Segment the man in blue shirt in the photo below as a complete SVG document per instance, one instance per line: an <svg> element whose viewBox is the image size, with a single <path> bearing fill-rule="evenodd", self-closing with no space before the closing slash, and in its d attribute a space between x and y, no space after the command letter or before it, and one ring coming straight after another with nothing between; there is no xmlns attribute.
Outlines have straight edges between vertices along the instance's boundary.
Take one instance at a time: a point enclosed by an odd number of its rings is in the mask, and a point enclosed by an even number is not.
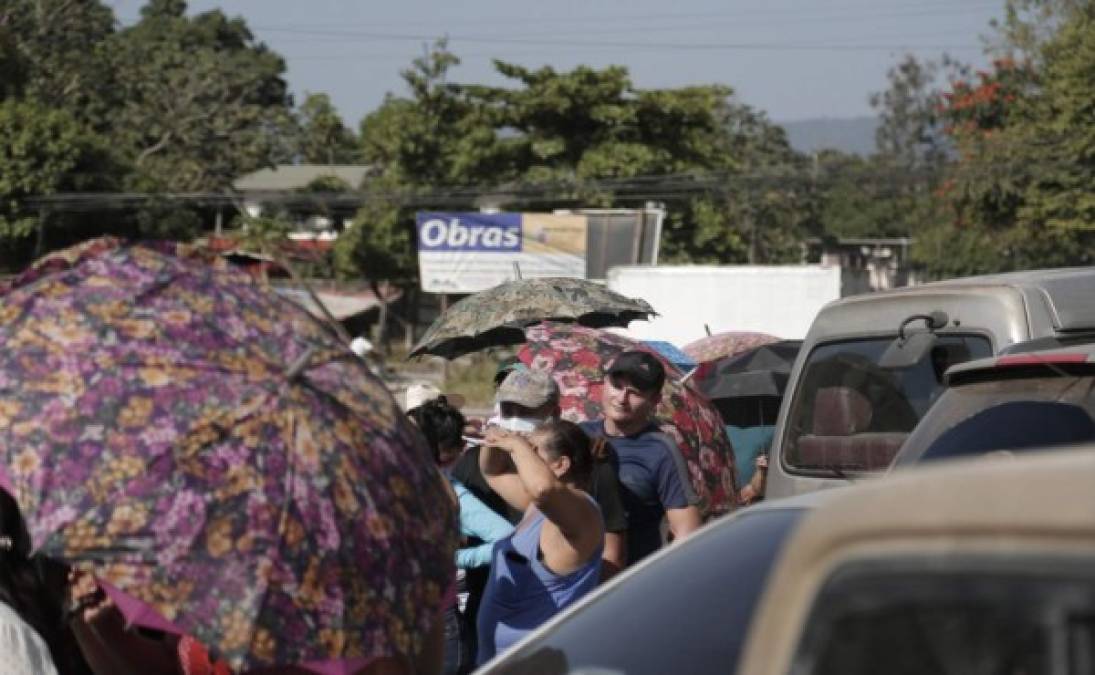
<svg viewBox="0 0 1095 675"><path fill-rule="evenodd" d="M628 516L627 563L633 564L661 547L661 523L664 515L675 541L682 539L700 527L702 521L679 451L670 437L660 431L654 419L665 378L664 368L656 357L644 351L626 351L617 356L606 370L602 397L603 419L583 423L582 427L593 438L604 437L613 449L624 506Z"/></svg>

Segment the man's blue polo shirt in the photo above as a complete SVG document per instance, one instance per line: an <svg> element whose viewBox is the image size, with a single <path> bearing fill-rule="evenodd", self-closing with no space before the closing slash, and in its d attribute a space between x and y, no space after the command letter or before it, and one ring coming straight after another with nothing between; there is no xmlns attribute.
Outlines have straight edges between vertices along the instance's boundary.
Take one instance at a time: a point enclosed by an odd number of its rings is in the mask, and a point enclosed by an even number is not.
<svg viewBox="0 0 1095 675"><path fill-rule="evenodd" d="M582 428L591 438L605 437L613 450L612 457L619 478L621 498L628 518L628 565L633 564L662 547L661 523L667 509L683 508L689 506L688 491L682 481L688 479L681 476L672 450L666 443L663 435L654 424L631 436L607 436L602 419L580 423Z"/></svg>

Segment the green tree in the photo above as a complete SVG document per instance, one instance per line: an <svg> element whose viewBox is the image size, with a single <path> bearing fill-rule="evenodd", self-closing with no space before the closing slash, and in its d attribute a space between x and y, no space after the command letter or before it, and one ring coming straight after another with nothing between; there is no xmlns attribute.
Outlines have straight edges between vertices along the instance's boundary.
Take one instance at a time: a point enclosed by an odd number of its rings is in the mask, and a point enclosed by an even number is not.
<svg viewBox="0 0 1095 675"><path fill-rule="evenodd" d="M4 100L21 94L27 78L27 64L19 53L16 35L5 16L5 20L0 20L0 100Z"/></svg>
<svg viewBox="0 0 1095 675"><path fill-rule="evenodd" d="M476 175L457 180L462 171L457 167L464 160L458 148L467 141L460 134L476 116L460 98L456 86L448 83L448 71L460 62L448 49L444 41L438 41L426 56L417 58L401 75L410 93L410 99L388 95L380 107L361 121L361 135L364 161L377 169L364 186L375 195L355 217L352 226L340 236L335 245L334 258L336 273L343 277L365 278L381 303L377 340L381 350L386 348L388 309L380 284L387 281L409 289L417 284L417 261L414 210L405 203L404 198L439 185L487 181L487 176Z"/></svg>
<svg viewBox="0 0 1095 675"><path fill-rule="evenodd" d="M26 198L47 196L61 191L102 188L114 173L103 139L89 132L64 110L52 109L37 102L13 100L0 102L0 245L5 255L4 264L18 266L26 262L26 254L41 253L46 243L43 218L46 211L27 207ZM37 235L37 240L32 242L32 235Z"/></svg>
<svg viewBox="0 0 1095 675"><path fill-rule="evenodd" d="M107 44L114 31L114 15L110 8L97 0L9 0L0 11L0 84L0 90L40 102L49 108L66 110L80 124L100 134L110 128L110 112L116 100L111 68L107 56Z"/></svg>
<svg viewBox="0 0 1095 675"><path fill-rule="evenodd" d="M479 153L489 161L478 164L500 170L501 176L523 183L560 185L560 203L617 206L635 205L644 192L657 192L674 179L681 185L681 175L720 184L703 196L685 194L662 197L669 210L662 246L664 259L702 262L773 261L799 257L801 193L790 189L786 176L800 160L791 150L782 129L770 123L763 114L733 100L731 88L715 85L656 90L637 89L622 66L597 70L583 66L562 74L550 68L532 70L496 61L499 72L516 81L517 87L477 87L464 90L477 108L493 111L495 129L509 132ZM768 181L749 181L746 174L768 171Z"/></svg>
<svg viewBox="0 0 1095 675"><path fill-rule="evenodd" d="M477 197L489 192L514 210L582 206L640 206L654 193L669 210L661 248L663 259L703 262L786 261L800 258L801 242L812 216L809 191L793 175L802 169L802 159L791 150L783 131L759 112L732 99L732 89L717 85L648 90L635 87L624 67L598 69L582 66L562 73L549 67L532 69L496 60L495 67L508 81L503 87L452 83L450 69L460 62L441 42L403 73L409 95L391 96L361 123L365 160L379 172L367 185L375 198L337 245L336 257L340 273L413 285L417 280L413 211L406 203L445 209L475 208ZM704 194L695 188L697 181L709 187Z"/></svg>
<svg viewBox="0 0 1095 675"><path fill-rule="evenodd" d="M888 89L870 96L870 103L878 113L879 125L876 131L876 152L866 159L834 153L821 153L815 158L814 179L817 184L817 210L821 233L830 237L869 238L910 237L918 239L925 230L935 226L940 218L940 206L935 195L943 181L944 172L954 150L940 115L942 93L935 83L942 73L958 78L966 71L965 67L945 56L939 62L923 61L907 54L888 71Z"/></svg>
<svg viewBox="0 0 1095 675"><path fill-rule="evenodd" d="M818 185L818 201L819 215L825 235L841 238L863 238L908 236L901 219L896 212L896 203L889 185L877 179L880 173L893 170L891 166L877 156L866 158L834 151L823 151L816 155L815 177Z"/></svg>
<svg viewBox="0 0 1095 675"><path fill-rule="evenodd" d="M990 21L993 32L986 40L987 51L998 59L1029 65L1034 70L1040 69L1044 45L1052 39L1063 24L1076 12L1083 9L1090 0L1004 0L1004 18Z"/></svg>
<svg viewBox="0 0 1095 675"><path fill-rule="evenodd" d="M1011 2L1003 40L1026 59L997 58L992 69L955 83L946 97L944 114L958 153L941 198L951 217L938 225L913 252L937 276L960 271L983 272L1090 263L1095 257L1095 199L1095 135L1090 131L1095 118L1090 102L1095 91L1095 9L1089 3L1079 8L1068 2ZM1035 19L1020 20L1014 8L1035 9Z"/></svg>
<svg viewBox="0 0 1095 675"><path fill-rule="evenodd" d="M122 103L116 113L116 135L130 155L135 170L131 187L142 190L178 192L227 189L237 176L286 158L289 151L282 140L290 134L291 102L283 76L285 68L282 58L255 40L242 19L230 19L217 10L190 17L185 16L186 3L181 0L156 0L143 7L140 22L119 32L110 43Z"/></svg>
<svg viewBox="0 0 1095 675"><path fill-rule="evenodd" d="M935 169L945 159L945 137L941 132L938 116L940 94L934 85L940 65L930 62L923 62L910 54L888 71L889 87L884 91L871 95L870 104L878 111L880 123L876 131L876 152L899 169Z"/></svg>
<svg viewBox="0 0 1095 675"><path fill-rule="evenodd" d="M353 132L346 128L330 100L326 94L307 94L298 111L300 128L297 146L297 155L300 162L314 164L349 164L361 161L361 148Z"/></svg>
<svg viewBox="0 0 1095 675"><path fill-rule="evenodd" d="M377 179L383 178L384 183L406 186L431 186L476 183L493 178L494 172L481 170L475 160L484 151L477 146L481 143L489 150L496 139L487 111L475 109L462 94L460 86L449 82L449 70L459 64L459 59L447 49L443 40L436 43L427 55L415 59L410 67L400 72L410 97L387 96L381 106L361 122L361 136L365 162L377 168Z"/></svg>
<svg viewBox="0 0 1095 675"><path fill-rule="evenodd" d="M369 199L355 217L352 225L342 233L336 242L333 253L336 274L343 277L357 278L364 277L368 282L371 290L380 303L376 337L380 351L386 350L389 308L381 286L383 280L410 290L417 284L417 258L413 212L392 199ZM373 184L374 190L389 182L388 178Z"/></svg>
<svg viewBox="0 0 1095 675"><path fill-rule="evenodd" d="M728 150L733 161L727 190L720 210L722 223L708 229L715 242L721 237L728 244L715 256L692 250L687 258L707 262L791 263L801 261L803 240L808 236L819 234L816 210L815 186L807 180L807 159L791 149L784 128L772 123L763 112L731 100L724 105L724 126L730 133Z"/></svg>
<svg viewBox="0 0 1095 675"><path fill-rule="evenodd" d="M1095 106L1092 102L1095 97L1095 4L1089 2L1074 11L1055 36L1043 48L1044 67L1040 75L1039 94L1029 100L1029 110L1015 136L1023 140L1031 166L1038 168L1024 195L1024 203L1019 212L1019 223L1042 224L1048 228L1067 230L1095 230ZM1084 251L1085 262L1091 251Z"/></svg>
<svg viewBox="0 0 1095 675"><path fill-rule="evenodd" d="M938 222L938 205L934 196L943 180L944 170L954 149L941 121L942 92L936 83L941 72L952 78L961 77L968 69L945 55L940 63L919 61L909 54L889 72L890 87L884 92L873 96L870 103L879 111L880 124L876 134L877 151L871 162L872 176L863 185L878 202L873 212L884 218L874 236L918 236L921 231Z"/></svg>

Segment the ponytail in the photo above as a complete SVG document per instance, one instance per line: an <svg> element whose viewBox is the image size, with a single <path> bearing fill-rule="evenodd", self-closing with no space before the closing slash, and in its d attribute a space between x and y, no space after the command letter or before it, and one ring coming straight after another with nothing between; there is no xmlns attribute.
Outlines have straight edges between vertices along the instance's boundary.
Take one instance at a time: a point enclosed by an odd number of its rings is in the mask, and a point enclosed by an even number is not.
<svg viewBox="0 0 1095 675"><path fill-rule="evenodd" d="M600 443L591 439L578 425L568 421L555 419L546 422L537 429L536 434L542 436L541 448L555 458L566 457L570 460L570 468L563 478L584 490L588 488L595 464L605 461L607 454L603 438L599 439Z"/></svg>

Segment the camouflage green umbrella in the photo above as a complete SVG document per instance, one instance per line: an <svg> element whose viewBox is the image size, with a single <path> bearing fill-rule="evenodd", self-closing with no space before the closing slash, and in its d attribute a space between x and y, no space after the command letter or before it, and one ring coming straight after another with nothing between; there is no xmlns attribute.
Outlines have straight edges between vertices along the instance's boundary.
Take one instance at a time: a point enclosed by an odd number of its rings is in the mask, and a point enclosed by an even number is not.
<svg viewBox="0 0 1095 675"><path fill-rule="evenodd" d="M625 327L634 319L647 319L656 313L645 300L626 297L592 281L573 278L548 277L514 280L464 298L442 313L411 352L411 356L430 354L450 358L493 346L517 344L525 341L524 328L544 320L571 321L593 328L602 328L612 326Z"/></svg>

